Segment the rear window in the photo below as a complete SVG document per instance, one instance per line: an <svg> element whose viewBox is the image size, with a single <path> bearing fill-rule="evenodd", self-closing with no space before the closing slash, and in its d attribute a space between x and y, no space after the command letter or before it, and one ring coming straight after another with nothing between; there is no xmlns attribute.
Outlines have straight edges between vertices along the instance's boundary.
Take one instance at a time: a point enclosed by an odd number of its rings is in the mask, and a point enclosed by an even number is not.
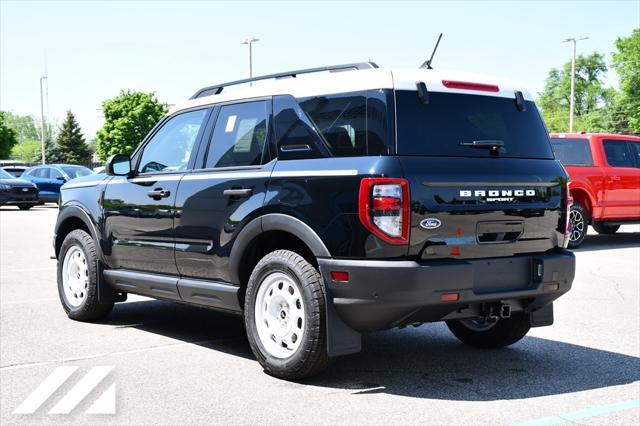
<svg viewBox="0 0 640 426"><path fill-rule="evenodd" d="M551 140L556 159L566 166L592 166L593 162L588 139L580 138L556 138Z"/></svg>
<svg viewBox="0 0 640 426"><path fill-rule="evenodd" d="M398 155L406 155L460 156L483 157L491 156L491 149L460 145L477 141L502 141L504 145L500 150L499 157L554 159L546 129L533 102L525 101L525 112L517 110L515 99L490 96L429 92L429 104L423 104L419 99L416 91L396 91Z"/></svg>

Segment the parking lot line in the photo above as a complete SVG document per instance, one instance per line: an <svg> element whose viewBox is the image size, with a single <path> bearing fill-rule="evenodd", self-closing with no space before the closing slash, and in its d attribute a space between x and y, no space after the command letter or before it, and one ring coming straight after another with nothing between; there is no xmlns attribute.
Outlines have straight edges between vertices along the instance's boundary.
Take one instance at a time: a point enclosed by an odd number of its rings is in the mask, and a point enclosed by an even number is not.
<svg viewBox="0 0 640 426"><path fill-rule="evenodd" d="M0 367L0 371L14 370L24 368L63 363L92 359L108 356L129 354L168 349L189 345L202 345L210 343L217 342L230 339L209 339L205 340L193 341L186 342L174 343L124 351L106 352L81 356L39 362L35 362L9 365Z"/></svg>
<svg viewBox="0 0 640 426"><path fill-rule="evenodd" d="M623 401L605 405L593 407L571 412L561 414L557 416L546 417L525 422L518 425L521 426L542 426L557 425L571 421L575 421L629 409L640 409L640 399Z"/></svg>

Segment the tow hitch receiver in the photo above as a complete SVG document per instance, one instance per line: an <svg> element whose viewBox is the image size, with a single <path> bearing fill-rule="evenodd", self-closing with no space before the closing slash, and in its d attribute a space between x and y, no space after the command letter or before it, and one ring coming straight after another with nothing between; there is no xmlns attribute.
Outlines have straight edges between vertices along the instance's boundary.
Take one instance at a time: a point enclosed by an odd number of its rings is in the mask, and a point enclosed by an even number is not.
<svg viewBox="0 0 640 426"><path fill-rule="evenodd" d="M481 310L485 319L490 322L494 322L501 318L511 318L511 305L499 302L493 303L483 304Z"/></svg>

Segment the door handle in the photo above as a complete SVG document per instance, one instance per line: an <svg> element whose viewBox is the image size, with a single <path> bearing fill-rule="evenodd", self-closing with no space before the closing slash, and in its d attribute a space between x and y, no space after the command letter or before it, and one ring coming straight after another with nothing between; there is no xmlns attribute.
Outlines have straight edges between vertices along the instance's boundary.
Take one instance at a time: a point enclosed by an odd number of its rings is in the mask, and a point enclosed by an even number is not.
<svg viewBox="0 0 640 426"><path fill-rule="evenodd" d="M613 181L620 181L621 179L621 177L619 176L610 176L610 180Z"/></svg>
<svg viewBox="0 0 640 426"><path fill-rule="evenodd" d="M236 197L246 197L251 195L253 191L253 189L249 188L238 188L236 189L227 189L223 191L223 195L225 196Z"/></svg>
<svg viewBox="0 0 640 426"><path fill-rule="evenodd" d="M155 200L159 200L162 198L170 197L171 191L160 188L155 188L155 189L148 192L147 195L151 198Z"/></svg>

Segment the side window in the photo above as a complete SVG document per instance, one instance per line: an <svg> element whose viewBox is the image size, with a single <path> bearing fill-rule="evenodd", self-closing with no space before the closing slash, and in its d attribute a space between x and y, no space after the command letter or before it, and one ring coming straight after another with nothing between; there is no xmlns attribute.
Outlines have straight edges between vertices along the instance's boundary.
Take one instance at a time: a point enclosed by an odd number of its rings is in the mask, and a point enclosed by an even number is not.
<svg viewBox="0 0 640 426"><path fill-rule="evenodd" d="M256 101L222 106L218 115L210 144L206 162L206 168L259 165L261 162L263 152L267 137L267 121L268 117L266 101Z"/></svg>
<svg viewBox="0 0 640 426"><path fill-rule="evenodd" d="M202 109L179 114L169 119L144 147L138 170L142 173L164 172L186 170L190 157L206 116L209 110Z"/></svg>
<svg viewBox="0 0 640 426"><path fill-rule="evenodd" d="M288 95L282 95L273 97L275 145L277 151L276 155L280 160L311 158L317 158L331 155L328 149L316 131L311 121L292 96Z"/></svg>
<svg viewBox="0 0 640 426"><path fill-rule="evenodd" d="M640 168L640 142L630 141L628 141L630 149L631 147L632 155L635 159L635 164L637 168Z"/></svg>
<svg viewBox="0 0 640 426"><path fill-rule="evenodd" d="M367 125L366 92L357 93L341 94L315 97L300 101L300 106L323 136L333 156L341 157L366 155L367 151L366 141Z"/></svg>
<svg viewBox="0 0 640 426"><path fill-rule="evenodd" d="M370 155L385 155L390 153L393 139L393 121L387 107L389 103L389 92L384 90L371 90L367 91L328 95L296 99L288 95L274 97L274 120L277 155L279 159L315 158L320 157L340 157Z"/></svg>
<svg viewBox="0 0 640 426"><path fill-rule="evenodd" d="M603 144L607 161L610 166L615 167L634 167L634 163L626 141L616 140L604 140Z"/></svg>
<svg viewBox="0 0 640 426"><path fill-rule="evenodd" d="M62 176L62 175L60 171L54 168L49 168L49 178L52 179L57 179L57 178Z"/></svg>
<svg viewBox="0 0 640 426"><path fill-rule="evenodd" d="M40 178L49 178L49 172L48 168L38 168L31 174L34 176Z"/></svg>

